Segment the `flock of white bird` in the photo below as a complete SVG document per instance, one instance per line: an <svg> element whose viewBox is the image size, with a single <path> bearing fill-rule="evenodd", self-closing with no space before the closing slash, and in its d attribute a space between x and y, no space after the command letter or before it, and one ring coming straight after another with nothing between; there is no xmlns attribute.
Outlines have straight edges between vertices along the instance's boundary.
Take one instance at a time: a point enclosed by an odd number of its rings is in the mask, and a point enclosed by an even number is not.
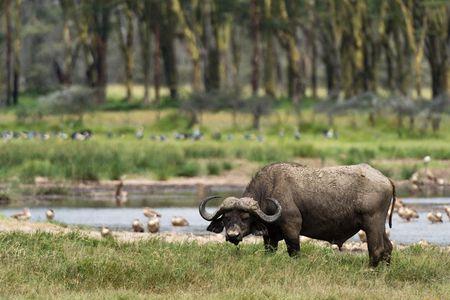
<svg viewBox="0 0 450 300"><path fill-rule="evenodd" d="M144 207L143 212L144 216L148 218L147 227L149 233L155 233L159 232L160 228L160 222L161 214L155 210L149 207ZM28 221L31 217L31 212L29 208L25 207L21 212L11 215L12 218L22 221ZM172 226L176 227L180 227L189 226L189 222L184 217L178 216L173 216L171 220ZM131 226L132 230L135 232L143 233L145 230L143 225L139 219L134 219ZM48 209L45 214L48 221L52 221L55 217L55 211L52 209ZM110 229L106 226L103 226L100 232L103 237L110 236L112 233Z"/></svg>
<svg viewBox="0 0 450 300"><path fill-rule="evenodd" d="M418 219L419 215L417 211L410 207L405 206L401 199L397 199L394 208L394 212L396 212L400 218L409 223L412 219ZM427 214L427 218L432 224L439 223L443 223L443 213L436 211L432 211ZM367 238L365 233L362 229L358 233L359 239L360 237L361 242L367 242ZM444 207L444 210L450 221L450 207ZM386 229L386 233L389 237L390 233L389 229ZM388 215L389 216L391 212L389 210Z"/></svg>
<svg viewBox="0 0 450 300"><path fill-rule="evenodd" d="M155 210L149 207L144 207L143 212L144 216L148 218L147 227L149 233L155 233L159 232L160 228L160 219L162 215ZM123 190L123 181L121 180L117 186L115 195L116 205L120 207L124 205L128 201L127 196L127 192ZM25 207L22 211L11 216L12 218L23 221L29 220L31 217L31 212L29 208ZM189 226L189 222L183 217L179 216L172 216L171 222L174 227L178 227ZM139 219L134 219L131 226L133 231L141 233L145 232L144 226ZM103 237L112 236L112 231L107 226L103 226L100 232ZM46 212L46 216L47 220L52 221L55 217L55 211L52 209L48 209Z"/></svg>
<svg viewBox="0 0 450 300"><path fill-rule="evenodd" d="M418 219L419 215L415 209L405 206L401 200L399 199L398 198L396 204L394 208L394 212L397 212L398 216L404 220L408 222L409 222L413 219ZM443 221L443 216L442 212L434 210L434 211L428 213L427 215L427 219L432 223L442 223ZM445 208L444 206L444 211L447 215L450 221L450 207L446 206Z"/></svg>

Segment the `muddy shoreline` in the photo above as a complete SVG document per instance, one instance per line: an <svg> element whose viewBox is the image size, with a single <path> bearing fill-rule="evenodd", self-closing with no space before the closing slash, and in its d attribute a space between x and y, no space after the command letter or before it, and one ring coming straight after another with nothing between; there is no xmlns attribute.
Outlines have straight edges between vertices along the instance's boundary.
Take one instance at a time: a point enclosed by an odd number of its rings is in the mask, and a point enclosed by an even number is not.
<svg viewBox="0 0 450 300"><path fill-rule="evenodd" d="M124 185L123 190L127 192L129 201L135 201L144 200L150 198L188 198L198 200L212 194L226 195L224 194L240 195L244 190L251 178L245 176L235 177L225 177L209 177L177 178L166 181L162 181L143 179L131 179L122 181ZM0 198L0 204L6 205L12 202L49 201L61 199L69 200L108 201L113 201L118 181L76 182L53 182L43 178L38 178L34 184L21 184L15 185L4 183L0 183L0 192L8 197ZM445 184L441 185L430 182L419 186L408 180L395 181L398 196L404 196L440 197L450 195L450 184ZM15 191L10 193L11 189Z"/></svg>
<svg viewBox="0 0 450 300"><path fill-rule="evenodd" d="M112 237L120 242L129 243L153 239L158 239L165 242L172 243L195 243L199 244L216 243L226 243L223 234L216 234L212 233L204 235L198 235L190 233L184 233L168 232L152 234L150 233L137 233L129 231L116 231L112 233ZM46 222L41 222L19 221L12 219L0 219L0 233L6 233L19 232L29 234L37 234L42 232L54 234L60 234L77 233L83 236L96 239L102 239L101 232L97 230L83 229L75 227L68 227ZM348 240L343 246L341 251L359 253L367 251L367 244L362 242L357 242ZM301 236L300 239L302 243L312 243L319 246L332 249L339 252L339 250L336 245L332 245L327 242L311 239L307 237ZM431 244L426 241L421 241L415 244L424 247L437 247L447 252L450 252L450 246L442 246ZM248 236L243 241L244 244L262 244L262 237ZM401 250L412 245L398 244L393 241L394 249Z"/></svg>

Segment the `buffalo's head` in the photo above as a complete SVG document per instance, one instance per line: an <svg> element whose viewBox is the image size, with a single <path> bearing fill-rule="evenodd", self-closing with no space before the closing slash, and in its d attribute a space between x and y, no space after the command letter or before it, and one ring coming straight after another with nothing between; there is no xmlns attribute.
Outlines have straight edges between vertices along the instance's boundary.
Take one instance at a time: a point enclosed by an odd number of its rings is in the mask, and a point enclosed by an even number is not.
<svg viewBox="0 0 450 300"><path fill-rule="evenodd" d="M273 215L268 215L262 211L257 201L249 197L240 198L230 197L226 198L215 212L211 214L206 211L206 202L219 197L213 196L202 200L199 206L200 215L206 220L211 222L207 229L209 231L219 233L225 228L226 240L236 245L238 245L244 237L250 234L263 235L267 233L266 223L272 223L278 220L281 215L281 206L277 200L270 198L266 199L273 203L276 207L276 211Z"/></svg>

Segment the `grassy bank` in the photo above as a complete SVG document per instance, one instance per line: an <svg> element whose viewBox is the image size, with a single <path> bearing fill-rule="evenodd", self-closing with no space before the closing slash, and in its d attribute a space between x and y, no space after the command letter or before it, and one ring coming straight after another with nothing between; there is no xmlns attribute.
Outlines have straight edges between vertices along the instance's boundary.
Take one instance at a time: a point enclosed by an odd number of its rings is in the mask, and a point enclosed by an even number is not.
<svg viewBox="0 0 450 300"><path fill-rule="evenodd" d="M261 245L243 245L238 251L234 246L226 244L170 244L154 240L128 244L107 240L98 240L82 237L75 233L67 235L4 233L0 236L0 297L102 298L121 297L126 298L147 297L174 298L240 298L244 299L277 298L367 298L387 299L444 298L450 294L450 257L437 248L423 248L413 246L401 251L395 251L391 267L382 266L375 270L368 268L368 259L366 254L337 253L330 249L306 243L303 247L301 259L290 259L283 249L274 255L265 255Z"/></svg>
<svg viewBox="0 0 450 300"><path fill-rule="evenodd" d="M85 180L116 179L125 174L130 174L165 179L175 176L219 175L222 171L233 168L233 163L236 159L254 162L262 165L270 162L296 160L303 158L318 158L340 164L352 164L372 161L376 159L397 159L409 158L420 159L429 154L435 159L450 159L450 145L444 141L384 141L350 142L331 140L306 139L303 141L285 140L273 137L261 143L254 141L245 141L241 138L233 141L181 141L159 142L129 138L111 140L99 137L87 142L53 140L45 141L11 141L0 146L0 180L7 181L16 178L24 182L30 182L37 176L45 176L54 179ZM414 171L423 165L409 164L403 165L392 165L386 164L378 166L389 176L399 179L409 178Z"/></svg>

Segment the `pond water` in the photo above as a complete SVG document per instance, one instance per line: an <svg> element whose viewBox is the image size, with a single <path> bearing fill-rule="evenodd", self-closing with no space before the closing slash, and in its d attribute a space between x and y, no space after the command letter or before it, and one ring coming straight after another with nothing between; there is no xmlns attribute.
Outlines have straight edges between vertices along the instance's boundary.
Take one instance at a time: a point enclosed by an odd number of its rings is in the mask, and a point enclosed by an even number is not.
<svg viewBox="0 0 450 300"><path fill-rule="evenodd" d="M147 220L142 211L142 206L152 206L150 201L143 203L131 203L126 207L113 207L111 203L92 203L93 201L78 203L82 206L77 206L72 203L68 205L62 201L43 204L35 203L29 206L32 214L32 221L46 221L45 212L51 206L55 211L55 220L70 225L82 225L94 227L108 226L115 230L131 230L131 222L137 217L144 225ZM404 204L418 210L420 218L413 221L406 222L394 214L391 232L391 239L402 244L408 244L417 242L421 240L426 240L431 243L442 245L450 245L450 222L443 209L446 205L450 206L450 198L402 198ZM162 214L161 223L161 231L188 232L199 234L205 234L208 223L200 217L197 207L193 206L187 207L166 207L154 207ZM426 214L431 211L442 211L444 223L432 224L427 220ZM190 225L186 227L173 227L170 220L174 216L182 216L188 220ZM21 211L21 207L5 207L0 207L0 214L8 216ZM353 239L357 239L356 235Z"/></svg>

